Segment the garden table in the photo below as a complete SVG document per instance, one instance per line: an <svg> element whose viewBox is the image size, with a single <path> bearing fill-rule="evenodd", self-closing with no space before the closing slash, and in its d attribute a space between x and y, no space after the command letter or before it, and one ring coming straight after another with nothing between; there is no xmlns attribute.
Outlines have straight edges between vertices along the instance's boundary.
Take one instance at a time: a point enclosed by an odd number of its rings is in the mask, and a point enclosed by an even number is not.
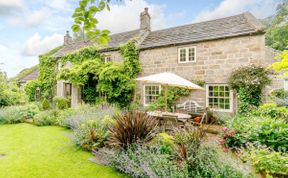
<svg viewBox="0 0 288 178"><path fill-rule="evenodd" d="M169 112L156 111L152 112L147 112L148 115L154 117L160 118L164 118L168 116L176 117L177 115L177 119L180 121L185 123L185 122L191 118L191 115L183 113L177 113L173 112L175 113Z"/></svg>

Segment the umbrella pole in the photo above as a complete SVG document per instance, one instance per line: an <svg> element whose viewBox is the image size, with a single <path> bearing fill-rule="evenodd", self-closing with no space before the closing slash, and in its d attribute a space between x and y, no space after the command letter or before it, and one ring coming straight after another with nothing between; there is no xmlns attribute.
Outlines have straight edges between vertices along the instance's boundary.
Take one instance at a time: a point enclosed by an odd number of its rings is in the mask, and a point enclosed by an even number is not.
<svg viewBox="0 0 288 178"><path fill-rule="evenodd" d="M165 86L165 110L167 113L167 104L168 106L167 101L167 99L168 95L167 97L168 93L168 88L169 87Z"/></svg>

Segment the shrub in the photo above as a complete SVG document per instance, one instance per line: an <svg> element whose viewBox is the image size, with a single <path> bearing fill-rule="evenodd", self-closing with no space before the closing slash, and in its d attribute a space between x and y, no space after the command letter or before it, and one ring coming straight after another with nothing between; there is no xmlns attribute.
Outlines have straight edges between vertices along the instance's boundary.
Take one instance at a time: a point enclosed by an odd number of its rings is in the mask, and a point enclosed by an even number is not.
<svg viewBox="0 0 288 178"><path fill-rule="evenodd" d="M170 154L164 154L159 150L157 146L153 147L150 147L138 145L133 145L126 150L127 151L122 151L118 153L110 155L106 155L110 158L111 163L109 164L122 172L130 175L133 177L144 177L146 178L151 177L167 177L180 178L184 178L188 177L188 173L185 163L182 167L176 165L171 158Z"/></svg>
<svg viewBox="0 0 288 178"><path fill-rule="evenodd" d="M69 99L57 96L56 95L53 99L53 102L56 107L56 108L61 110L69 108L69 104L70 100Z"/></svg>
<svg viewBox="0 0 288 178"><path fill-rule="evenodd" d="M113 125L115 120L109 117L110 116L106 116L103 118L99 118L96 120L88 120L81 124L79 128L74 130L74 135L73 133L74 138L74 142L81 147L86 150L94 150L95 148L99 148L103 147L105 143L108 139L109 137L109 133L108 128L109 128Z"/></svg>
<svg viewBox="0 0 288 178"><path fill-rule="evenodd" d="M176 142L179 146L177 151L176 152L180 158L187 161L189 165L189 161L191 161L191 158L195 157L199 148L201 144L201 139L203 138L204 134L203 130L201 129L187 129L185 130L178 130L175 134L175 144Z"/></svg>
<svg viewBox="0 0 288 178"><path fill-rule="evenodd" d="M49 101L45 98L42 102L41 104L41 108L42 110L46 110L50 109L50 105Z"/></svg>
<svg viewBox="0 0 288 178"><path fill-rule="evenodd" d="M78 128L82 125L81 124L88 120L97 120L105 117L106 116L112 117L119 114L119 109L116 107L112 105L104 105L94 106L82 105L84 106L79 106L79 107L69 111L70 112L65 112L62 120L61 126L62 126L73 129L73 130Z"/></svg>
<svg viewBox="0 0 288 178"><path fill-rule="evenodd" d="M28 104L30 105L18 106L13 106L2 108L0 110L0 124L10 124L21 123L25 121L26 119L30 119L34 117L33 116L39 112L39 108L34 104Z"/></svg>
<svg viewBox="0 0 288 178"><path fill-rule="evenodd" d="M0 107L7 106L15 105L17 104L24 103L25 101L25 96L21 93L19 91L19 87L15 84L17 83L9 80L8 79L5 72L2 72L0 69Z"/></svg>
<svg viewBox="0 0 288 178"><path fill-rule="evenodd" d="M57 125L59 124L58 116L59 114L58 112L60 111L53 109L55 110L51 110L43 111L39 113L34 116L34 124L40 126Z"/></svg>
<svg viewBox="0 0 288 178"><path fill-rule="evenodd" d="M254 134L251 139L255 142L260 142L260 143L269 147L277 151L287 151L288 147L288 124L285 124L283 121L279 120L274 120L270 119L265 122L262 122L259 129L258 134Z"/></svg>
<svg viewBox="0 0 288 178"><path fill-rule="evenodd" d="M275 150L282 150L288 147L288 140L286 139L288 135L288 126L287 122L282 119L276 119L269 117L251 115L249 116L239 116L233 119L230 126L233 130L234 134L230 134L225 137L226 133L223 134L226 145L231 148L237 148L248 145L246 143L251 143L256 146L259 145L265 145Z"/></svg>
<svg viewBox="0 0 288 178"><path fill-rule="evenodd" d="M277 174L284 175L288 176L288 157L287 153L284 153L272 151L266 148L257 148L252 147L244 156L244 160L249 161L247 160L251 160L253 165L256 167L257 171L263 171L269 174Z"/></svg>
<svg viewBox="0 0 288 178"><path fill-rule="evenodd" d="M214 178L212 177L231 178L241 178L248 177L250 176L244 174L243 168L233 160L228 158L226 155L220 155L218 151L215 148L203 145L197 150L197 154L194 157L190 157L188 161L187 160L187 165L189 173L189 177L209 177Z"/></svg>
<svg viewBox="0 0 288 178"><path fill-rule="evenodd" d="M264 67L252 65L250 66L246 66L239 68L233 72L229 78L228 82L230 87L235 90L237 91L239 100L239 112L241 113L245 113L249 110L251 106L253 107L257 107L260 105L261 101L261 97L263 88L267 85L270 84L271 80L269 77L270 71L265 69Z"/></svg>
<svg viewBox="0 0 288 178"><path fill-rule="evenodd" d="M195 178L202 177L206 177L237 178L248 177L241 168L237 163L233 160L221 158L216 149L206 146L202 146L198 149L192 151L197 153L194 157L190 157L186 160L180 161L172 158L175 158L169 154L166 154L161 151L159 145L148 146L139 144L137 145L132 144L127 150L123 150L119 152L106 154L105 157L108 157L110 161L110 165L123 172L133 177L156 177L154 178L163 177L184 178L188 177Z"/></svg>
<svg viewBox="0 0 288 178"><path fill-rule="evenodd" d="M283 89L277 89L272 91L270 95L272 97L274 97L283 99L288 98L288 91L287 91L282 88Z"/></svg>
<svg viewBox="0 0 288 178"><path fill-rule="evenodd" d="M149 116L145 113L141 112L129 112L118 116L116 119L116 123L115 124L112 128L110 128L111 133L110 144L116 146L122 147L122 148L126 149L133 143L135 143L139 141L148 141L152 139L153 137L153 132L157 124L157 121Z"/></svg>
<svg viewBox="0 0 288 178"><path fill-rule="evenodd" d="M287 123L288 121L288 108L284 107L280 107L275 104L265 104L261 106L260 105L259 109L255 110L255 114L260 116L263 117L270 117L274 119L282 119L286 120Z"/></svg>
<svg viewBox="0 0 288 178"><path fill-rule="evenodd" d="M169 154L171 155L175 146L174 141L174 137L170 135L169 135L166 133L160 133L152 140L151 144L154 145L160 146L159 147L159 149L162 154L164 153L165 154Z"/></svg>

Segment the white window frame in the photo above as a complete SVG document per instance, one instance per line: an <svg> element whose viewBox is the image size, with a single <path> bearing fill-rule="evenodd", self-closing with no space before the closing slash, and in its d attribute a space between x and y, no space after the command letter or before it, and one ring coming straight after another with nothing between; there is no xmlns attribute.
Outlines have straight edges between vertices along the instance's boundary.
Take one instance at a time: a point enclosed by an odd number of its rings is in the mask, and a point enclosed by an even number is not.
<svg viewBox="0 0 288 178"><path fill-rule="evenodd" d="M62 68L62 65L59 61L57 64L57 68L59 72Z"/></svg>
<svg viewBox="0 0 288 178"><path fill-rule="evenodd" d="M107 63L112 61L112 56L110 55L106 55L104 58L104 63ZM110 60L108 62L108 58L110 58Z"/></svg>
<svg viewBox="0 0 288 178"><path fill-rule="evenodd" d="M195 63L197 61L197 57L196 46L190 46L192 47L188 47L178 48L178 63ZM186 53L185 61L180 61L180 51L182 50L185 49ZM194 59L193 61L189 61L189 49L190 49L193 48L194 50Z"/></svg>
<svg viewBox="0 0 288 178"><path fill-rule="evenodd" d="M159 87L159 97L161 95L161 91L162 91L161 85L157 84L146 84L144 85L143 86L143 102L144 106L148 106L151 104L147 104L146 101L146 94L145 90L146 86L155 86Z"/></svg>
<svg viewBox="0 0 288 178"><path fill-rule="evenodd" d="M206 107L208 107L212 110L214 111L225 112L233 112L233 106L234 108L233 103L234 103L233 98L233 90L228 91L230 92L229 95L229 102L230 102L229 104L230 108L228 109L224 109L210 108L209 105L209 86L222 86L226 87L229 85L227 84L206 84Z"/></svg>
<svg viewBox="0 0 288 178"><path fill-rule="evenodd" d="M288 91L288 78L285 78L284 81L284 87L283 87L285 91Z"/></svg>

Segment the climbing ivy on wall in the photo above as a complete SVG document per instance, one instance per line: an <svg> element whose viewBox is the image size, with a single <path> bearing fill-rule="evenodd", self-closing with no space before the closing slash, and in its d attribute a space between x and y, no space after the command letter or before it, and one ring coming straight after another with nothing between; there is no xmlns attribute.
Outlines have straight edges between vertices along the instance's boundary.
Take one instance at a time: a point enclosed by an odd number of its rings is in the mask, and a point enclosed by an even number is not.
<svg viewBox="0 0 288 178"><path fill-rule="evenodd" d="M135 85L134 78L138 75L141 70L139 59L139 53L137 48L133 42L128 42L127 44L120 47L120 52L124 60L122 63L118 63L114 62L103 63L103 57L96 47L91 47L85 48L74 53L69 54L59 59L59 60L63 65L69 61L74 65L70 68L66 68L61 70L58 74L57 79L62 79L70 82L82 88L82 96L85 101L97 101L97 99L93 100L94 99L90 97L99 97L100 94L105 95L108 102L113 103L117 103L123 107L130 103L132 99L134 91ZM92 95L94 86L94 92L99 95Z"/></svg>
<svg viewBox="0 0 288 178"><path fill-rule="evenodd" d="M38 79L31 81L33 82L28 82L25 86L25 92L28 97L30 101L34 101L35 97L35 89L39 87L41 92L41 98L46 98L51 100L53 96L55 93L56 80L57 70L56 65L57 67L57 58L52 55L63 47L61 46L60 46L43 55L39 56L39 74Z"/></svg>
<svg viewBox="0 0 288 178"><path fill-rule="evenodd" d="M260 66L250 65L251 66L247 66L241 67L233 72L229 78L228 82L231 88L237 91L239 102L239 112L242 113L246 113L252 107L257 107L260 105L262 92L266 85L270 84L271 80L268 75L272 73L270 71L265 68Z"/></svg>

